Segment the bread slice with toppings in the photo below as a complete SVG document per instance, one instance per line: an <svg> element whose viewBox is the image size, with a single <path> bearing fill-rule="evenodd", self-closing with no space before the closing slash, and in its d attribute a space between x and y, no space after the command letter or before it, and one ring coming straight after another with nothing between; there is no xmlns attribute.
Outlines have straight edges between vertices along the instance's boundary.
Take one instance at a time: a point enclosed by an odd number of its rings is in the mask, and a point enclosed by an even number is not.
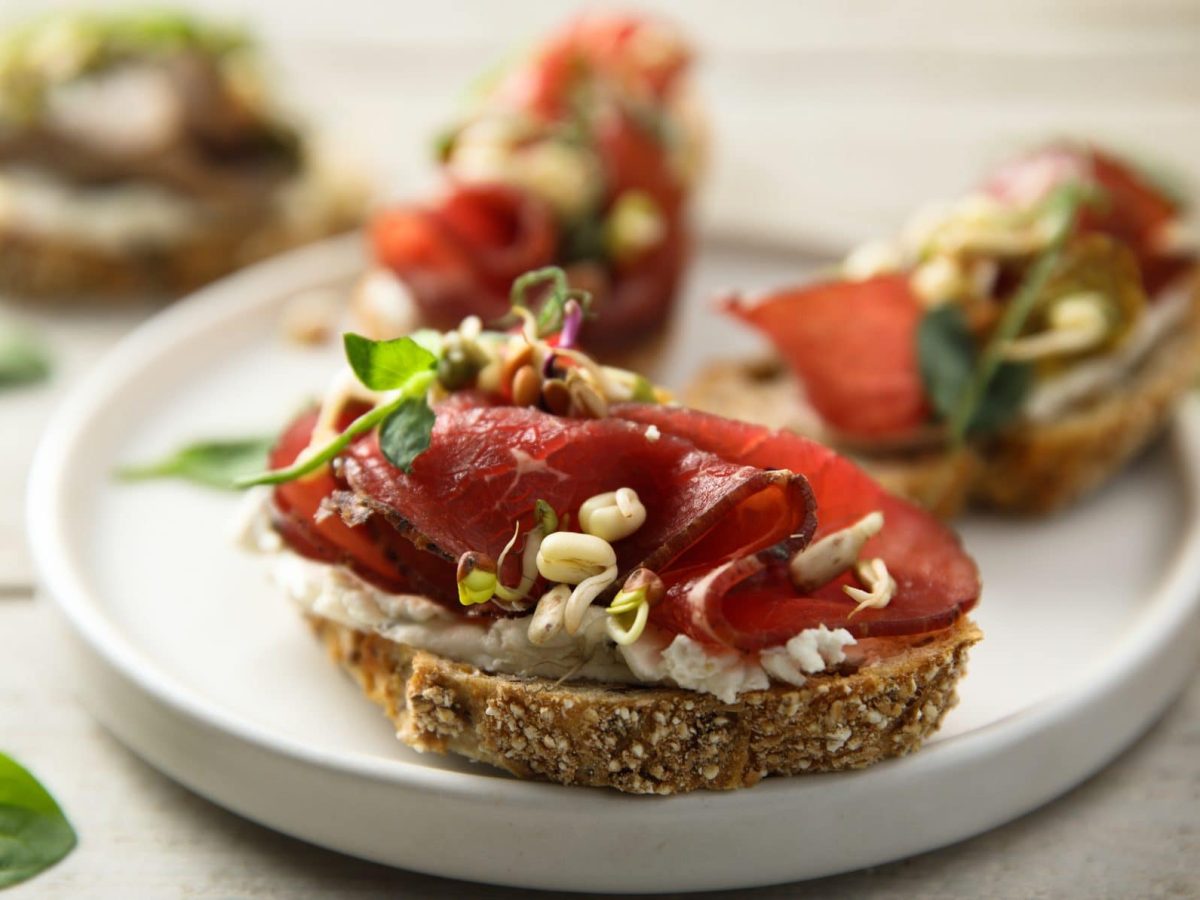
<svg viewBox="0 0 1200 900"><path fill-rule="evenodd" d="M608 787L631 793L673 794L702 789L726 790L749 786L768 776L855 769L917 750L957 701L956 686L965 671L969 648L983 636L966 616L944 631L910 637L862 641L859 665L810 676L802 687L779 685L743 694L732 704L710 694L668 687L600 684L491 673L311 614L308 620L330 654L388 714L401 741L421 752L456 753L522 777L575 785Z"/></svg>
<svg viewBox="0 0 1200 900"><path fill-rule="evenodd" d="M1106 482L1166 427L1180 399L1192 388L1200 371L1200 277L1192 278L1190 307L1177 329L1146 355L1129 377L1110 390L1095 395L1051 421L1025 421L982 444L956 451L922 449L906 452L883 450L867 453L848 447L841 447L889 490L914 501L944 518L954 517L968 502L1016 514L1048 514L1064 508ZM772 427L808 432L814 426L795 377L778 359L715 363L705 370L682 398L690 406L721 415L733 416Z"/></svg>
<svg viewBox="0 0 1200 900"><path fill-rule="evenodd" d="M926 512L888 493L850 462L812 440L663 403L660 390L625 370L600 366L574 345L588 299L577 300L562 270L550 269L518 281L551 293L537 315L519 294L520 333L484 331L477 318L438 339L378 341L348 334L345 343L352 378L338 376L320 406L293 419L268 457L270 469L241 482L271 489L252 498L241 535L246 548L272 558L277 585L304 613L333 653L395 721L401 740L418 750L456 753L524 777L645 793L737 788L771 775L860 767L916 749L951 706L968 647L981 637L967 617L982 592L979 570L954 533Z"/></svg>
<svg viewBox="0 0 1200 900"><path fill-rule="evenodd" d="M275 95L255 37L239 27L182 12L74 10L48 14L5 30L0 39L0 290L20 296L68 300L181 293L265 256L358 225L365 207L366 187L361 175L297 121Z"/></svg>

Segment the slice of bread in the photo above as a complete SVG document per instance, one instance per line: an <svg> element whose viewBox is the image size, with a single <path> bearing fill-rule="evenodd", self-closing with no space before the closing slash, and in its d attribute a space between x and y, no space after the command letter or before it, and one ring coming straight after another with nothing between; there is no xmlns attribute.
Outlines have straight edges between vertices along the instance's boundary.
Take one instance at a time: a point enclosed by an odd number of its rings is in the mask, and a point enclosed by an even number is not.
<svg viewBox="0 0 1200 900"><path fill-rule="evenodd" d="M839 447L891 491L919 503L943 518L954 516L967 502L1018 514L1048 514L1065 507L1105 483L1165 428L1179 402L1193 386L1200 371L1200 278L1194 277L1188 314L1176 329L1150 352L1129 378L1113 389L1097 395L1052 421L1024 422L988 441L954 453L944 450L862 453L858 447ZM811 414L805 412L795 376L775 359L746 362L719 362L707 368L685 393L684 402L699 409L770 426L812 432Z"/></svg>
<svg viewBox="0 0 1200 900"><path fill-rule="evenodd" d="M731 789L753 785L765 776L859 768L918 749L956 702L956 684L964 673L968 649L983 636L967 617L940 633L880 642L887 652L871 651L857 670L811 676L803 687L780 686L744 694L732 705L706 693L667 687L610 685L495 674L312 615L311 624L335 661L347 670L394 722L399 740L420 751L451 752L501 768L520 777L577 785L612 787L630 793L670 794L701 789Z"/></svg>

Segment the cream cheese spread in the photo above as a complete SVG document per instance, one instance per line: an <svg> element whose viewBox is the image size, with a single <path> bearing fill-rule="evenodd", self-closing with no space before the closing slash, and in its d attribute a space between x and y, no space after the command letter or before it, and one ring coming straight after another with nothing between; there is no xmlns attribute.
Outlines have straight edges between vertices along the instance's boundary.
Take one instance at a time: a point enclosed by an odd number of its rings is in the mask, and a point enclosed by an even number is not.
<svg viewBox="0 0 1200 900"><path fill-rule="evenodd" d="M607 613L599 605L587 608L580 630L572 636L561 630L546 642L535 645L528 638L528 618L468 619L423 596L389 593L369 584L346 568L307 559L286 548L270 524L263 492L247 497L247 507L237 533L243 548L271 557L273 581L305 612L325 617L348 627L474 665L483 671L628 684L664 684L712 694L731 704L744 692L767 689L772 680L796 686L804 685L805 676L818 673L845 660L844 648L856 642L847 630L818 627L801 632L785 644L754 653L709 646L683 635L670 635L649 626L632 645L619 646L609 638L606 628Z"/></svg>
<svg viewBox="0 0 1200 900"><path fill-rule="evenodd" d="M79 188L60 179L13 166L0 173L0 222L28 234L73 240L107 249L123 249L140 244L161 245L191 232L199 215L195 204L163 188L150 184L132 183L96 188Z"/></svg>

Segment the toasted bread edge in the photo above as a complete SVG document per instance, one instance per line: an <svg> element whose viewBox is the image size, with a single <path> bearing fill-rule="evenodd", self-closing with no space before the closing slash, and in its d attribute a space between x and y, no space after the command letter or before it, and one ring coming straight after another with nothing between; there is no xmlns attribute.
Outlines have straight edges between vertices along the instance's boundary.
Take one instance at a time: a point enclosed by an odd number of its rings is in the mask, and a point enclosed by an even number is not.
<svg viewBox="0 0 1200 900"><path fill-rule="evenodd" d="M753 785L766 776L854 769L917 750L957 701L956 686L965 671L968 649L983 636L966 616L951 628L913 640L908 646L852 673L813 675L803 687L778 686L745 694L731 705L705 693L668 687L608 685L491 673L312 615L309 623L333 657L394 722L399 740L420 751L457 754L498 767L520 777L575 785L602 786L636 794L672 794L702 789L725 790Z"/></svg>

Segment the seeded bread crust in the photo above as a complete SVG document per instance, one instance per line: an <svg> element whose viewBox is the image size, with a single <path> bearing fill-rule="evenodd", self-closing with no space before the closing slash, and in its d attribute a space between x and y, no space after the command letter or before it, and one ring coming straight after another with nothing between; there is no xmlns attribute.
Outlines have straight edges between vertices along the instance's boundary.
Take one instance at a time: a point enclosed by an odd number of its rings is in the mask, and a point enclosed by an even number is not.
<svg viewBox="0 0 1200 900"><path fill-rule="evenodd" d="M840 447L890 491L906 497L944 518L954 517L968 502L1014 514L1043 515L1058 511L1094 490L1118 472L1166 427L1177 405L1195 383L1200 367L1200 275L1192 278L1190 314L1122 385L1077 407L1053 421L1021 424L985 445L955 453L933 451L911 454L857 454L853 448ZM806 432L796 378L777 360L719 362L707 368L685 394L684 401L695 408L774 427Z"/></svg>
<svg viewBox="0 0 1200 900"><path fill-rule="evenodd" d="M950 629L912 641L908 647L850 673L813 675L802 688L780 686L745 694L730 705L711 695L682 689L553 682L543 678L492 674L312 615L309 621L335 661L356 678L368 697L384 708L402 742L420 751L459 754L526 778L578 785L610 787L629 793L673 794L701 789L726 790L753 785L766 776L852 769L916 751L957 702L956 685L964 673L968 649L983 636L966 617Z"/></svg>
<svg viewBox="0 0 1200 900"><path fill-rule="evenodd" d="M293 247L351 229L362 220L362 197L350 195L330 199L326 212L302 223L290 222L281 217L223 222L197 230L172 245L114 250L78 241L29 233L0 222L0 292L39 301L74 302L99 298L112 299L181 295L240 268Z"/></svg>

